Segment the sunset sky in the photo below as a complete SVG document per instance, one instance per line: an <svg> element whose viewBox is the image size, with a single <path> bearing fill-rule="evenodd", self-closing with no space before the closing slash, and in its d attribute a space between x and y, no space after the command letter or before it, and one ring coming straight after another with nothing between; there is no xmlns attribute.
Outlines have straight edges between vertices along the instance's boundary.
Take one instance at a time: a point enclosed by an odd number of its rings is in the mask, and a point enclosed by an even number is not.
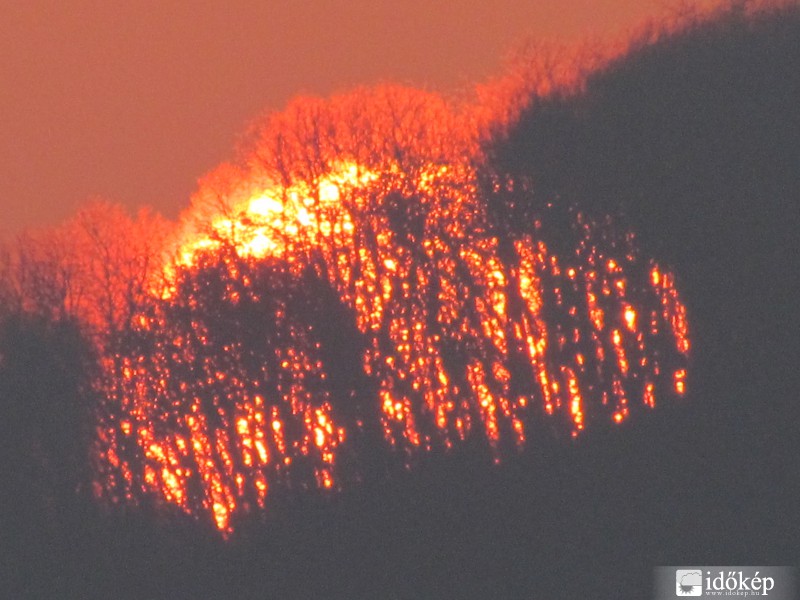
<svg viewBox="0 0 800 600"><path fill-rule="evenodd" d="M292 96L301 93L325 95L361 84L392 81L450 91L489 77L498 70L506 53L527 38L572 41L588 35L619 35L648 16L668 13L675 3L667 0L566 0L561 3L519 0L430 2L304 1L264 2L240 0L221 2L128 2L35 0L23 3L8 3L0 12L0 163L1 238L31 226L58 223L89 198L101 197L132 207L148 204L172 218L186 205L198 178L221 161L231 157L236 138L249 120L266 110L280 110Z"/></svg>

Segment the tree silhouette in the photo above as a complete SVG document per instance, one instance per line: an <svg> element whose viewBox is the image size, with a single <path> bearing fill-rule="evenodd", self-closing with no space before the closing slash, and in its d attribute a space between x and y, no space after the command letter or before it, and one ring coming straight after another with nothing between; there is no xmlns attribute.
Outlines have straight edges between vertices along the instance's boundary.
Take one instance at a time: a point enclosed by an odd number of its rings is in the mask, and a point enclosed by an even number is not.
<svg viewBox="0 0 800 600"><path fill-rule="evenodd" d="M154 244L145 237L158 233L157 220L145 214L135 223L118 208L97 202L57 229L27 234L3 248L2 303L0 314L0 395L3 399L3 439L11 475L7 483L9 515L14 527L22 528L18 540L33 539L28 550L48 539L64 550L85 512L87 499L97 492L95 449L103 415L115 409L115 356L124 346L133 313L141 313L143 300L151 297L151 278L157 258Z"/></svg>

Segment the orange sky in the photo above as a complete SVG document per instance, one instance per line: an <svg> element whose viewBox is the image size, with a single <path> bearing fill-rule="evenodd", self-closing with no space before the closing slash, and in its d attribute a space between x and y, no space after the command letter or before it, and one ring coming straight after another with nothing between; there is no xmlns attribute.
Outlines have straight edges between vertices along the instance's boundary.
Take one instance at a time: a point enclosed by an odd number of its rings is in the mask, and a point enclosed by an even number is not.
<svg viewBox="0 0 800 600"><path fill-rule="evenodd" d="M527 37L574 40L588 34L617 35L649 15L662 14L676 3L669 0L567 0L421 1L236 0L201 2L175 1L33 0L8 4L0 12L0 170L0 238L34 225L58 223L88 198L100 196L133 208L146 203L173 218L186 203L198 177L231 155L235 139L246 123L265 109L279 109L296 93L327 94L361 84L389 80L447 90L486 78L496 72L506 51Z"/></svg>

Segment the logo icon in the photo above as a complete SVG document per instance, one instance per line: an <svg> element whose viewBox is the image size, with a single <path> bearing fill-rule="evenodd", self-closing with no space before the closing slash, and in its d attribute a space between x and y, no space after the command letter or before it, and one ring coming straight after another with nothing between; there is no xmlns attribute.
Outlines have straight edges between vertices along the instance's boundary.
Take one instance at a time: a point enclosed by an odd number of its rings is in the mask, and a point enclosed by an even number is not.
<svg viewBox="0 0 800 600"><path fill-rule="evenodd" d="M692 570L676 570L676 595L682 597L703 596L702 571L697 568Z"/></svg>

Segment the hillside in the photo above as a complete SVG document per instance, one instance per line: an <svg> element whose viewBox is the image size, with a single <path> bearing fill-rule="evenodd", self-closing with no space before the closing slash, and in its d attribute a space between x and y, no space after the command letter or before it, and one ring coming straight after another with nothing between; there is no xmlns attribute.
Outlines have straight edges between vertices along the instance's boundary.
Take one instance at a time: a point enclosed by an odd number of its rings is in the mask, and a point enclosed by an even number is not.
<svg viewBox="0 0 800 600"><path fill-rule="evenodd" d="M91 208L58 236L25 245L28 280L4 275L0 289L0 379L4 457L13 468L5 481L3 559L12 597L125 597L648 598L654 565L788 565L800 561L797 452L798 324L796 301L800 228L800 6L724 10L633 40L628 51L590 72L583 86L532 97L517 122L482 148L488 161L473 161L473 138L456 136L460 118L432 95L390 85L328 100L300 99L257 131L245 158L283 185L258 192L242 210L219 200L257 185L227 164L211 175L193 201L193 216L219 211L184 242L159 294L147 291L153 235L163 225L147 215L134 221L106 206ZM604 312L584 299L598 293ZM485 180L513 185L480 188ZM537 335L551 346L545 359Z"/></svg>

